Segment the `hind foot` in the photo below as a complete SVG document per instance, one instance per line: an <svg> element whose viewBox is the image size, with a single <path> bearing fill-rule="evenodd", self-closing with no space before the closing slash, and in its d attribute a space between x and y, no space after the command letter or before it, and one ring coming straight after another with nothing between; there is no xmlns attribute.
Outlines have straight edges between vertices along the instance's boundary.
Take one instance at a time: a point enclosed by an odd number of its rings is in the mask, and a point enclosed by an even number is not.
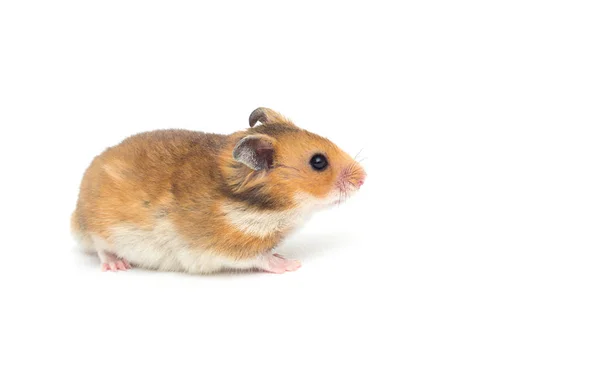
<svg viewBox="0 0 600 370"><path fill-rule="evenodd" d="M97 251L98 255L101 261L101 269L103 272L108 271L113 271L113 272L121 270L124 271L130 269L131 267L130 263L124 259L119 257L112 253L104 251Z"/></svg>

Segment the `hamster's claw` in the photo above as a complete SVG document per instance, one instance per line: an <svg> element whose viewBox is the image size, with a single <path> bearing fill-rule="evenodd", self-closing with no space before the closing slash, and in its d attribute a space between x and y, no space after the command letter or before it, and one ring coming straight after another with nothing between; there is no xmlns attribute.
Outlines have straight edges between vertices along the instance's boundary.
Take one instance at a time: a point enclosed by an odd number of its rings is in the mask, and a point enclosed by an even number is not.
<svg viewBox="0 0 600 370"><path fill-rule="evenodd" d="M101 261L101 271L105 272L107 271L111 271L115 272L120 270L125 271L132 268L128 261L117 256L115 254L103 251L99 251L98 255Z"/></svg>
<svg viewBox="0 0 600 370"><path fill-rule="evenodd" d="M266 265L262 269L268 272L281 274L290 271L295 271L301 267L300 261L294 260L289 260L282 256L278 254L274 254L267 257Z"/></svg>

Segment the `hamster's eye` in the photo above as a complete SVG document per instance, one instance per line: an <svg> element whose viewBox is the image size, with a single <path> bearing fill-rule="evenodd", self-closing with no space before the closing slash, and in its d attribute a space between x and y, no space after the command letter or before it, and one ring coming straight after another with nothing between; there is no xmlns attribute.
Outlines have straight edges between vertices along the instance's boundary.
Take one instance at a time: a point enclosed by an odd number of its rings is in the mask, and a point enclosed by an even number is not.
<svg viewBox="0 0 600 370"><path fill-rule="evenodd" d="M328 164L327 158L324 155L320 154L316 154L310 159L310 164L314 170L321 171L325 170L327 168Z"/></svg>

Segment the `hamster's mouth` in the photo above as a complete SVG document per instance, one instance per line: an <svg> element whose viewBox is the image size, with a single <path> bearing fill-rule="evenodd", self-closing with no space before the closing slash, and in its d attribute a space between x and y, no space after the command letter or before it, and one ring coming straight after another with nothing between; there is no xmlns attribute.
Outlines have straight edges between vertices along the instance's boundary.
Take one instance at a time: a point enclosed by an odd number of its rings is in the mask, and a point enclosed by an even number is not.
<svg viewBox="0 0 600 370"><path fill-rule="evenodd" d="M295 198L297 204L314 209L321 209L340 205L357 193L360 187L348 182L348 184L344 186L336 186L324 197L315 197L305 193L298 194Z"/></svg>
<svg viewBox="0 0 600 370"><path fill-rule="evenodd" d="M347 186L339 187L338 186L335 192L336 193L334 197L332 197L332 205L339 205L346 202L349 198L353 196L358 192L359 188L360 187L350 183L351 185Z"/></svg>

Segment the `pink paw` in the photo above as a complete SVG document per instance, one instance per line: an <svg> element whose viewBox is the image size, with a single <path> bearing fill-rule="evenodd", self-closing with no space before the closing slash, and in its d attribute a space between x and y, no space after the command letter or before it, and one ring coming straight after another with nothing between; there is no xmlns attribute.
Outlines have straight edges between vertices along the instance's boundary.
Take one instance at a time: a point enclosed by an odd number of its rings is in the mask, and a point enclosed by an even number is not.
<svg viewBox="0 0 600 370"><path fill-rule="evenodd" d="M98 252L101 262L101 271L105 272L107 271L111 271L115 272L120 270L125 271L132 268L129 262L111 253L102 251L103 252Z"/></svg>
<svg viewBox="0 0 600 370"><path fill-rule="evenodd" d="M289 260L278 254L274 254L268 257L266 265L263 269L268 272L281 274L289 271L294 271L301 267L301 263L296 260Z"/></svg>

